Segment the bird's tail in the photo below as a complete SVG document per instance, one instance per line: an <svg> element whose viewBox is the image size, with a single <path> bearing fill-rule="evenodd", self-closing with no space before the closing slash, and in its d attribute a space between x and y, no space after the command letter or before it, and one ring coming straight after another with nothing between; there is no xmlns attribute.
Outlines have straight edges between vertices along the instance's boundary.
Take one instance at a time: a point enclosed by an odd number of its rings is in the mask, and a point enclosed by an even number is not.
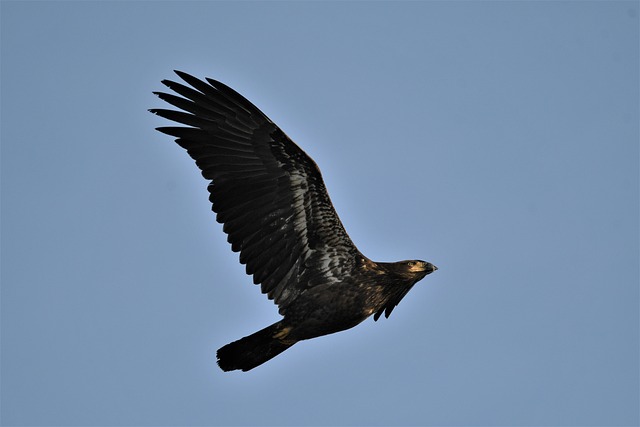
<svg viewBox="0 0 640 427"><path fill-rule="evenodd" d="M284 351L293 345L296 341L286 340L289 329L282 326L280 321L253 334L231 343L224 346L217 351L217 362L220 368L225 371L237 370L248 371L266 362Z"/></svg>

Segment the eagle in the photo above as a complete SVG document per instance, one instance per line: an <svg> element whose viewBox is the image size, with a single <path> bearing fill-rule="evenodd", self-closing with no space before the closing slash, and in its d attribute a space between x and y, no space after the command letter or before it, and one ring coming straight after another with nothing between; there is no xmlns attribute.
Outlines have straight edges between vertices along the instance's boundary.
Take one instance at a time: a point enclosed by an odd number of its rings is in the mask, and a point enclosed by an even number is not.
<svg viewBox="0 0 640 427"><path fill-rule="evenodd" d="M260 290L277 304L281 320L261 330L222 347L217 352L217 363L223 371L239 370L248 371L268 361L300 341L338 332L354 327L372 315L375 321L383 314L387 317L414 285L437 268L431 263L419 260L408 260L397 262L374 262L360 252L349 237L330 200L320 171L315 162L260 110L240 94L219 81L209 78L204 81L180 71L174 71L184 83L163 79L163 84L175 93L152 92L176 109L150 109L152 113L182 125L158 127L158 131L176 138L176 143L186 150L208 181L209 198L217 221L222 224L232 251L239 252L239 260Z"/></svg>

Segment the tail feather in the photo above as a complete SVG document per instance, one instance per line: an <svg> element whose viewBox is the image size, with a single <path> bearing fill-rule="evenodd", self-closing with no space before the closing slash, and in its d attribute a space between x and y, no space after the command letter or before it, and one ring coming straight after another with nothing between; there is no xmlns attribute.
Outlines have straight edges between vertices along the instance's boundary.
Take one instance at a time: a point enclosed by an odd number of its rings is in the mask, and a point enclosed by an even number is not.
<svg viewBox="0 0 640 427"><path fill-rule="evenodd" d="M220 368L225 371L237 370L248 371L262 364L276 356L295 344L295 341L284 341L283 337L287 335L279 321L253 334L221 347L217 352L217 362Z"/></svg>

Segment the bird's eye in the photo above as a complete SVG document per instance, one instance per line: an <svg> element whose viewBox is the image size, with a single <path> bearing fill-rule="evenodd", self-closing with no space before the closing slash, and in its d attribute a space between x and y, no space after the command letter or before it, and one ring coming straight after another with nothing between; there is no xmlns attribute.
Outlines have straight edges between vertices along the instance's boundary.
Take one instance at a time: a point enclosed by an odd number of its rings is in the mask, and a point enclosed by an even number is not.
<svg viewBox="0 0 640 427"><path fill-rule="evenodd" d="M409 261L408 264L408 266L415 266L416 264L417 263L413 261Z"/></svg>

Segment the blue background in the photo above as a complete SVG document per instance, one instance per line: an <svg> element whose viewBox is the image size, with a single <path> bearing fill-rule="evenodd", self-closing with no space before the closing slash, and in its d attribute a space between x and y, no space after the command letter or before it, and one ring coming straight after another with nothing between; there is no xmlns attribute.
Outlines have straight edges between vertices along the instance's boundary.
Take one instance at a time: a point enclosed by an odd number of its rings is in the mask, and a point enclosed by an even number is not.
<svg viewBox="0 0 640 427"><path fill-rule="evenodd" d="M639 424L638 237L638 63L639 2L1 2L2 69L2 423L6 425L307 425L635 425ZM154 128L168 123L145 110L164 104L152 94L175 69L224 81L251 100L317 161L344 226L363 253L377 261L424 258L441 268L417 285L387 320L369 320L352 330L302 343L250 373L222 373L215 364L215 349L278 320L276 307L251 284L210 211L205 182L184 151Z"/></svg>

